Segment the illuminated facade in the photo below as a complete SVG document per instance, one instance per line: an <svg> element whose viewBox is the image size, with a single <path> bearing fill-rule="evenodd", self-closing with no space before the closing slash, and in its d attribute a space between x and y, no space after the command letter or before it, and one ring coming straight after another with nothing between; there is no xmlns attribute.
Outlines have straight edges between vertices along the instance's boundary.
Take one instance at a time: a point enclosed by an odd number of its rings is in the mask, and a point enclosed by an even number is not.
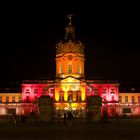
<svg viewBox="0 0 140 140"><path fill-rule="evenodd" d="M37 106L34 102L42 95L49 95L54 100L54 104L56 113L63 114L65 110L72 110L75 114L76 117L81 115L84 117L86 113L87 98L92 95L99 95L102 99L102 112L106 108L108 112L109 116L113 116L115 114L122 116L123 108L131 107L133 115L140 115L140 93L119 93L119 85L117 81L101 80L86 80L84 73L84 61L85 63L84 51L85 45L80 41L75 41L75 28L73 27L71 19L73 17L70 15L68 16L69 22L67 28L66 26L66 31L65 40L59 42L56 46L56 76L55 80L45 80L23 81L22 86L22 93L0 93L0 115L4 115L8 114L8 110L12 109L16 109L16 114L21 115L30 113L33 109L38 111Z"/></svg>

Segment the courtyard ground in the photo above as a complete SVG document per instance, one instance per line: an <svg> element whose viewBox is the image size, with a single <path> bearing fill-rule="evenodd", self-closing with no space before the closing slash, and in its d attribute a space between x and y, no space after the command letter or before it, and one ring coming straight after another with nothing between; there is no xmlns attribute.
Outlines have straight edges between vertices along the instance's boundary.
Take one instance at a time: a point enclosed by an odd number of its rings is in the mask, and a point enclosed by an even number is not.
<svg viewBox="0 0 140 140"><path fill-rule="evenodd" d="M65 125L62 121L50 123L33 123L35 124L27 123L18 123L15 125L11 125L3 123L0 123L0 140L140 140L140 120L126 119L124 120L109 120L109 122L103 123L104 122L96 123L89 123L81 121L77 121L73 120L72 124L66 123Z"/></svg>

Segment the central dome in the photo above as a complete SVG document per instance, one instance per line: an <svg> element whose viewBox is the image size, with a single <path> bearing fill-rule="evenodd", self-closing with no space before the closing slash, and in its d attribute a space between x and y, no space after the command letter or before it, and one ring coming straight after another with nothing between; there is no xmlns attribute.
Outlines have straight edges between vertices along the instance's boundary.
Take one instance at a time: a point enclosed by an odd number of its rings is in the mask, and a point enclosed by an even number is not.
<svg viewBox="0 0 140 140"><path fill-rule="evenodd" d="M56 46L56 52L57 54L64 53L79 53L84 54L84 44L79 41L74 41L68 40L70 41L63 41L65 42L60 41Z"/></svg>

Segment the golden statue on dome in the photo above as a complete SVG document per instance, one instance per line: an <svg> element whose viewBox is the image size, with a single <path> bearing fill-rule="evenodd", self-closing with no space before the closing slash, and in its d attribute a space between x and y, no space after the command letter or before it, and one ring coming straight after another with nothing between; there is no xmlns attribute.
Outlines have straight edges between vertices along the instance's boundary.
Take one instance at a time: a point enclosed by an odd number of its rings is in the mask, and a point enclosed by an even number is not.
<svg viewBox="0 0 140 140"><path fill-rule="evenodd" d="M68 40L74 40L75 38L75 32L74 34L75 29L72 25L72 16L74 16L70 14L68 15L67 16L67 17L69 20L68 26L66 28L66 32L65 39Z"/></svg>
<svg viewBox="0 0 140 140"><path fill-rule="evenodd" d="M69 24L67 25L72 25L72 21L71 23L72 19L72 16L74 15L68 14L70 15L67 15L68 20L69 18Z"/></svg>

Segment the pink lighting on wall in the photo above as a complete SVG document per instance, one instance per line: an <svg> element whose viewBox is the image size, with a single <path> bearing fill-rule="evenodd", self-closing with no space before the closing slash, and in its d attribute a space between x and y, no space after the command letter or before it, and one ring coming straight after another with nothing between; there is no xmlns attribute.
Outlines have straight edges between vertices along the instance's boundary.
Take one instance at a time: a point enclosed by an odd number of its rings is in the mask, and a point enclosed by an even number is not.
<svg viewBox="0 0 140 140"><path fill-rule="evenodd" d="M48 95L52 97L53 99L54 95L54 87L53 87L49 84L22 84L22 101L25 102L31 102L35 99L40 97L42 95Z"/></svg>
<svg viewBox="0 0 140 140"><path fill-rule="evenodd" d="M109 102L118 101L118 86L115 85L117 84L89 84L88 86L87 84L86 90L87 96L98 94L100 96L105 100Z"/></svg>

